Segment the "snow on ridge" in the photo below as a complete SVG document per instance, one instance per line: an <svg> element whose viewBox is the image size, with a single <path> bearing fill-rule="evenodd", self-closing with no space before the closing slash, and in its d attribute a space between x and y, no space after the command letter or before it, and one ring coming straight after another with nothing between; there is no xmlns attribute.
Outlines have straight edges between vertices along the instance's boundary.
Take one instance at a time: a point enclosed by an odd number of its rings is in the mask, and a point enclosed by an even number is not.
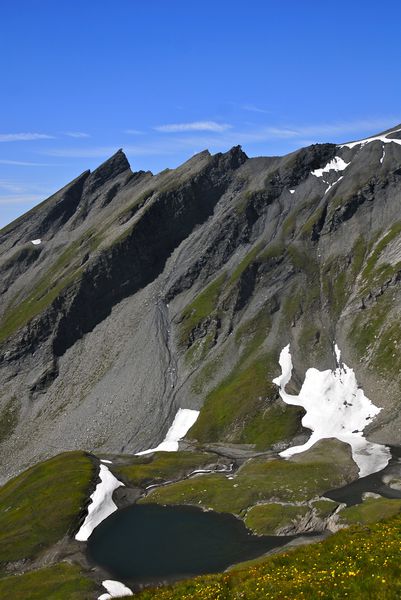
<svg viewBox="0 0 401 600"><path fill-rule="evenodd" d="M107 590L108 593L105 593L98 597L98 600L108 600L112 598L118 597L122 597L133 596L133 593L130 588L129 588L120 582L113 580L106 580L102 582L103 587Z"/></svg>
<svg viewBox="0 0 401 600"><path fill-rule="evenodd" d="M36 246L36 245L40 245L42 242L42 241L39 237L38 239L30 240L32 244Z"/></svg>
<svg viewBox="0 0 401 600"><path fill-rule="evenodd" d="M330 162L326 164L326 166L320 169L317 169L311 172L311 174L317 177L321 177L323 174L333 170L336 171L342 171L348 167L350 163L346 163L341 157L335 156Z"/></svg>
<svg viewBox="0 0 401 600"><path fill-rule="evenodd" d="M376 141L382 141L384 144L393 142L401 146L401 139L387 137L392 134L401 132L401 128L396 130L391 131L384 135L380 135L367 138L361 140L343 144L342 143L339 147L353 148L358 145L363 146L371 142Z"/></svg>
<svg viewBox="0 0 401 600"><path fill-rule="evenodd" d="M179 442L186 434L196 421L199 415L199 411L188 409L182 409L180 408L177 413L171 426L168 431L164 440L156 447L136 453L138 456L160 451L174 452L178 450L179 446Z"/></svg>
<svg viewBox="0 0 401 600"><path fill-rule="evenodd" d="M281 375L272 381L280 388L279 392L283 401L288 404L301 406L307 411L302 420L303 426L312 430L309 440L303 445L292 447L280 453L280 456L287 458L295 454L308 450L320 439L335 438L350 445L352 450L352 456L359 469L359 477L363 477L381 470L387 465L391 457L390 449L383 445L370 442L363 437L363 430L377 415L382 409L373 404L365 395L362 389L358 387L354 371L341 361L341 352L336 344L335 351L338 367L334 370L320 371L314 368L307 369L304 382L298 395L292 395L285 392L285 387L291 378L293 367L289 344L281 352L279 362L282 371Z"/></svg>
<svg viewBox="0 0 401 600"><path fill-rule="evenodd" d="M92 501L88 508L88 513L83 524L74 538L79 541L87 541L94 529L111 514L117 510L117 507L113 501L112 497L114 490L121 486L125 485L117 479L104 464L101 463L99 473L100 481L97 485L95 490L90 497Z"/></svg>

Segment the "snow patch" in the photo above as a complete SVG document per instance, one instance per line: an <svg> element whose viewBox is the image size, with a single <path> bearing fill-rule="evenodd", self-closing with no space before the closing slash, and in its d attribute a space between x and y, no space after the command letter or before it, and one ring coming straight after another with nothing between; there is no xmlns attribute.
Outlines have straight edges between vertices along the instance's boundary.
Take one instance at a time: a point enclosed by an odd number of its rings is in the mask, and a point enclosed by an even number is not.
<svg viewBox="0 0 401 600"><path fill-rule="evenodd" d="M395 143L401 146L401 139L391 138L386 137L388 136L401 131L401 129L397 129L388 133L385 135L381 135L368 138L361 140L343 144L338 147L342 147L353 148L358 145L363 146L371 142L376 141L382 141L383 144L390 143Z"/></svg>
<svg viewBox="0 0 401 600"><path fill-rule="evenodd" d="M105 459L101 459L101 461L100 462L104 464L112 464L112 461L110 460Z"/></svg>
<svg viewBox="0 0 401 600"><path fill-rule="evenodd" d="M334 348L335 352L336 360L338 366L340 366L341 356L341 352L337 344L335 344Z"/></svg>
<svg viewBox="0 0 401 600"><path fill-rule="evenodd" d="M40 245L42 242L42 240L40 239L34 239L36 240L31 240L31 243L36 246L36 245Z"/></svg>
<svg viewBox="0 0 401 600"><path fill-rule="evenodd" d="M123 584L117 581L113 580L106 580L102 582L103 587L107 590L108 593L102 594L97 600L108 600L112 598L118 597L122 597L133 596L133 592L129 588Z"/></svg>
<svg viewBox="0 0 401 600"><path fill-rule="evenodd" d="M168 431L164 440L155 448L153 448L136 453L136 455L142 455L159 451L173 452L178 450L179 446L179 442L186 434L196 421L199 415L199 411L188 409L182 409L180 408L177 413L171 426Z"/></svg>
<svg viewBox="0 0 401 600"><path fill-rule="evenodd" d="M296 193L295 192L295 189L291 189L288 191L292 194Z"/></svg>
<svg viewBox="0 0 401 600"><path fill-rule="evenodd" d="M383 153L381 159L380 157L380 162L382 165L385 157L385 147L383 144Z"/></svg>
<svg viewBox="0 0 401 600"><path fill-rule="evenodd" d="M331 184L328 184L328 186L325 192L326 195L330 189L335 185L340 182L343 178L343 176L340 176L336 181ZM327 183L326 181L325 183Z"/></svg>
<svg viewBox="0 0 401 600"><path fill-rule="evenodd" d="M307 411L302 420L303 426L312 430L309 440L303 445L291 447L279 454L286 458L309 449L320 439L335 438L350 445L352 450L352 456L359 469L359 476L363 477L381 470L387 465L391 457L390 450L386 446L368 441L363 437L363 430L375 417L381 410L366 397L362 389L358 387L354 371L341 361L341 352L336 344L335 353L338 366L335 370L320 371L314 368L308 369L299 395L292 395L285 392L285 387L291 378L293 367L289 344L281 352L279 362L282 371L281 375L272 381L280 388L280 395L283 401L288 404L301 406Z"/></svg>
<svg viewBox="0 0 401 600"><path fill-rule="evenodd" d="M336 156L323 168L312 171L311 174L317 177L321 177L323 174L333 170L336 171L342 171L348 167L350 163L346 163L341 157Z"/></svg>
<svg viewBox="0 0 401 600"><path fill-rule="evenodd" d="M88 513L83 524L74 538L79 541L87 541L94 529L105 519L111 514L117 510L117 507L113 501L112 497L114 490L123 485L109 470L107 466L101 463L99 473L100 481L97 485L95 490L90 497L92 501L88 508Z"/></svg>

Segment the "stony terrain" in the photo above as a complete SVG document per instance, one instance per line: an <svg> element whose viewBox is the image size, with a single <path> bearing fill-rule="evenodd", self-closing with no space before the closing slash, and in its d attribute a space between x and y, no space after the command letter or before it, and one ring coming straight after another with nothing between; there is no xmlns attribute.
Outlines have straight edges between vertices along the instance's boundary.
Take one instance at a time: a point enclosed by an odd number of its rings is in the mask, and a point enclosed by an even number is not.
<svg viewBox="0 0 401 600"><path fill-rule="evenodd" d="M126 484L113 495L119 507L135 502L183 503L235 514L259 535L335 531L353 523L369 523L400 512L400 500L367 495L355 508L325 498L325 492L355 480L359 474L348 444L324 438L307 451L282 460L278 453L306 442L311 434L301 423L305 410L282 399L300 393L309 368L331 369L343 378L335 344L366 395L381 411L366 420L364 432L371 442L401 446L400 384L401 242L401 130L400 126L368 140L341 145L317 144L283 157L248 158L239 146L223 154L199 153L179 168L158 173L133 172L121 150L93 172L85 172L47 200L0 231L0 482L4 483L28 467L43 469L43 484L59 510L59 529L41 532L42 522L27 535L32 505L23 501L37 471L28 470L0 488L0 517L3 521L4 542L15 554L0 557L1 576L54 564L65 558L87 569L80 544L72 540L97 480L99 458L113 461L111 471ZM160 444L179 409L200 409L200 415L175 454L159 453L134 458L134 453ZM45 460L66 451L80 451L58 457L76 479L79 490L65 506L60 502L61 484ZM82 586L84 599L94 585L77 570L51 569L64 586ZM286 392L272 381L280 377L279 353L290 344L293 370ZM382 476L387 487L399 491L401 472L395 459ZM34 485L30 496L41 498L42 490ZM17 512L9 513L14 493ZM75 476L74 459L83 462ZM90 573L98 586L102 574Z"/></svg>

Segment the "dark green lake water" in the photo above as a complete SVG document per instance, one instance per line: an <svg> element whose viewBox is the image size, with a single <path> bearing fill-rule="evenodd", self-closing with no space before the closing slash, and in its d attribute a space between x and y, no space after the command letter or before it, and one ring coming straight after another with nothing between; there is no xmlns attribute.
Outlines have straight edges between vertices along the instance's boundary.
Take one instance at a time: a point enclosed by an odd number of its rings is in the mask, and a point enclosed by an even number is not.
<svg viewBox="0 0 401 600"><path fill-rule="evenodd" d="M256 557L276 547L282 546L293 538L280 536L266 536L260 537L252 535L242 522L230 515L203 511L190 507L166 507L155 505L134 505L114 513L95 529L88 541L88 557L96 564L105 568L114 578L129 583L144 583L168 581L199 574L222 571L231 564Z"/></svg>

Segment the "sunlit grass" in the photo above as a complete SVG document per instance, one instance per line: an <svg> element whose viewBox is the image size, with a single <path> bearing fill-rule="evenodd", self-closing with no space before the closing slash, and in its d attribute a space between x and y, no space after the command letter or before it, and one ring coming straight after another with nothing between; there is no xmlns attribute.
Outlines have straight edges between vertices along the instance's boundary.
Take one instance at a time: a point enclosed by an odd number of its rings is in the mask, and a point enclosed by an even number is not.
<svg viewBox="0 0 401 600"><path fill-rule="evenodd" d="M299 548L267 559L246 569L240 568L224 574L200 577L165 588L146 590L136 596L139 600L188 600L192 599L205 600L257 600L267 599L288 600L303 599L307 600L328 599L332 600L357 599L386 600L401 598L401 562L399 558L401 549L401 515L384 522L380 522L369 527L355 527L339 532L323 542Z"/></svg>

